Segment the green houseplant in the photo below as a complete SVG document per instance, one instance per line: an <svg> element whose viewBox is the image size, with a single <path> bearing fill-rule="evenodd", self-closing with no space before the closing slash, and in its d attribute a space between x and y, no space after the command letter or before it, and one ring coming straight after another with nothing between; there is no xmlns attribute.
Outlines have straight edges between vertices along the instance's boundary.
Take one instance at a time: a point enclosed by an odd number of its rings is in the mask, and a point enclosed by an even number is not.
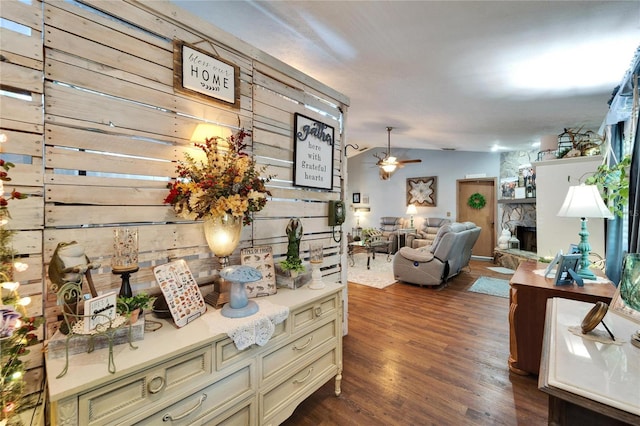
<svg viewBox="0 0 640 426"><path fill-rule="evenodd" d="M599 191L612 213L620 217L622 217L627 206L629 194L629 179L628 170L631 164L631 156L627 155L614 166L610 166L606 163L599 166L594 174L585 180L585 184L590 185L597 185Z"/></svg>
<svg viewBox="0 0 640 426"><path fill-rule="evenodd" d="M136 322L141 311L151 309L157 297L148 294L144 292L142 292L130 297L120 296L117 299L117 311L122 315L129 317L132 324Z"/></svg>
<svg viewBox="0 0 640 426"><path fill-rule="evenodd" d="M284 260L280 262L280 266L283 271L289 271L289 274L293 277L297 276L297 274L307 271L305 267L302 263L301 259L299 258L293 258Z"/></svg>

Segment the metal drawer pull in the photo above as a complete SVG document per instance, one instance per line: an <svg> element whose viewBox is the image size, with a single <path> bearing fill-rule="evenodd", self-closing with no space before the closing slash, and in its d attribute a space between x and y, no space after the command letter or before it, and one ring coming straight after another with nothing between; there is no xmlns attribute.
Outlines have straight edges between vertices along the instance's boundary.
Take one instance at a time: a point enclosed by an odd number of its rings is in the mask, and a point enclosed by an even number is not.
<svg viewBox="0 0 640 426"><path fill-rule="evenodd" d="M293 349L294 350L299 351L304 349L310 345L312 341L313 337L314 336L310 336L308 340L305 344L300 347L295 346L294 344Z"/></svg>
<svg viewBox="0 0 640 426"><path fill-rule="evenodd" d="M311 375L313 371L313 367L310 367L305 377L301 379L297 379L293 381L293 384L300 384L306 381Z"/></svg>
<svg viewBox="0 0 640 426"><path fill-rule="evenodd" d="M203 403L207 398L207 394L202 394L199 399L199 400L195 406L184 413L183 414L176 417L171 417L173 416L169 413L164 415L163 418L163 422L180 420L188 416L198 409Z"/></svg>
<svg viewBox="0 0 640 426"><path fill-rule="evenodd" d="M159 392L163 389L165 383L165 379L161 376L157 376L150 380L150 381L148 385L148 389L149 393L154 394L155 394ZM159 386L152 388L152 385L156 380L159 381Z"/></svg>

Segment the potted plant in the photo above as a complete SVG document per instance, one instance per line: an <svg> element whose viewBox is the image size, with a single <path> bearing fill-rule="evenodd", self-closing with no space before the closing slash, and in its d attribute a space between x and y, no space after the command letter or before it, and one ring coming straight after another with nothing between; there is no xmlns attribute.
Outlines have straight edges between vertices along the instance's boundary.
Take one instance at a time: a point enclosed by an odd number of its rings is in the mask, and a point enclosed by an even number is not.
<svg viewBox="0 0 640 426"><path fill-rule="evenodd" d="M306 269L302 262L300 258L290 258L292 259L287 258L286 260L280 262L280 266L283 271L288 271L290 276L294 279L298 274L306 271Z"/></svg>
<svg viewBox="0 0 640 426"><path fill-rule="evenodd" d="M145 309L151 309L156 299L156 296L151 296L144 292L142 292L130 297L122 296L117 297L117 312L123 315L129 317L131 324L134 324L137 320L141 312Z"/></svg>
<svg viewBox="0 0 640 426"><path fill-rule="evenodd" d="M597 185L599 191L613 214L622 217L627 206L629 195L629 174L628 170L631 164L631 156L628 155L623 158L618 163L611 167L606 163L599 166L594 174L585 180L585 184L590 185Z"/></svg>

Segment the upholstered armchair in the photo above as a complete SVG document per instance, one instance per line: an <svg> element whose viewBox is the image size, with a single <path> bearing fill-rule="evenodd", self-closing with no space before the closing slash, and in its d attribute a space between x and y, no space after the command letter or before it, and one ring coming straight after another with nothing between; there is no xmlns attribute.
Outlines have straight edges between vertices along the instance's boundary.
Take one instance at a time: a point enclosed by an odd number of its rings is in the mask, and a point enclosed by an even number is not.
<svg viewBox="0 0 640 426"><path fill-rule="evenodd" d="M440 218L426 217L420 229L419 228L416 233L411 233L406 236L406 246L413 248L418 248L426 246L430 246L433 242L440 228L443 226L451 223L450 219Z"/></svg>
<svg viewBox="0 0 640 426"><path fill-rule="evenodd" d="M400 249L393 259L393 269L395 280L421 285L439 285L458 274L462 268L467 266L471 256L471 250L478 238L481 229L471 222L451 223L441 227L431 245L418 248L404 247Z"/></svg>
<svg viewBox="0 0 640 426"><path fill-rule="evenodd" d="M397 231L400 227L401 221L401 217L381 217L380 222L380 229L382 232L382 239L388 242L387 246L375 247L376 252L384 252L390 254L394 254L397 250L398 245L397 238Z"/></svg>

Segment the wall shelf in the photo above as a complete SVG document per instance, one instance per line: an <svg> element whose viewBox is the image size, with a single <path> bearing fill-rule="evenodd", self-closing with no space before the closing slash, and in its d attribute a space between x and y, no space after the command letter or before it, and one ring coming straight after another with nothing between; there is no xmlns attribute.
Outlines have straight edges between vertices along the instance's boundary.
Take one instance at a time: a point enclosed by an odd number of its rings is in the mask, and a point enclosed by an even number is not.
<svg viewBox="0 0 640 426"><path fill-rule="evenodd" d="M536 203L536 198L531 197L529 198L509 199L503 199L497 200L498 204L529 204Z"/></svg>

